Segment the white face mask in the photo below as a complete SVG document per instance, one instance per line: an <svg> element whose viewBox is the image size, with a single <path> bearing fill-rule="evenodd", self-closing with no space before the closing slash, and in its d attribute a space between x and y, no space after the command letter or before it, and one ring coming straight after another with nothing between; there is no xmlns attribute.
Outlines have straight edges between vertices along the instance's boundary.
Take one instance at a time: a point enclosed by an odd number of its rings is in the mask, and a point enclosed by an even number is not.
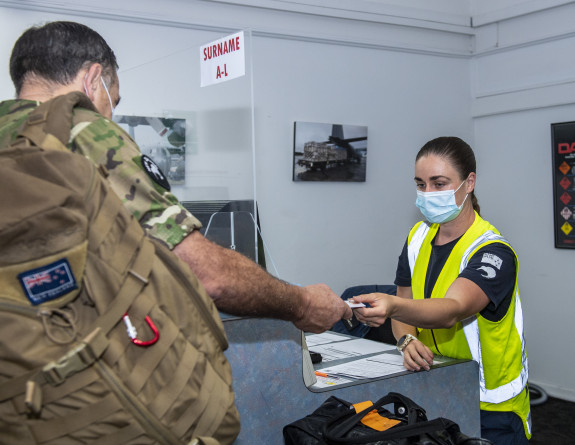
<svg viewBox="0 0 575 445"><path fill-rule="evenodd" d="M111 111L111 115L113 116L115 108L113 105L108 89L102 77L101 76L101 81L105 91L108 97L110 105Z"/></svg>
<svg viewBox="0 0 575 445"><path fill-rule="evenodd" d="M112 118L115 110L115 108L112 101L107 87L102 77L101 76L101 81L105 91L109 100L111 111ZM87 77L87 73L83 83L85 94L89 97L88 91L85 82Z"/></svg>
<svg viewBox="0 0 575 445"><path fill-rule="evenodd" d="M468 196L468 193L460 206L457 206L455 198L455 192L458 191L465 182L464 180L456 190L450 190L431 192L425 192L417 191L416 205L427 220L432 223L445 223L453 220L459 215Z"/></svg>

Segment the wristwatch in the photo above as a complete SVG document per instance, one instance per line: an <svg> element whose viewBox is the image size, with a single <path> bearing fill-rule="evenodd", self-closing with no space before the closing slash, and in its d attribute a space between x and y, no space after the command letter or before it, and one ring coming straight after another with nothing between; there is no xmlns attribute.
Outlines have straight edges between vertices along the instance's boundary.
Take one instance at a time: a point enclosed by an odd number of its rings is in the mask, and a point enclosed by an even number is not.
<svg viewBox="0 0 575 445"><path fill-rule="evenodd" d="M418 338L410 334L406 334L399 339L397 343L397 351L402 352L405 347L413 340L417 339Z"/></svg>

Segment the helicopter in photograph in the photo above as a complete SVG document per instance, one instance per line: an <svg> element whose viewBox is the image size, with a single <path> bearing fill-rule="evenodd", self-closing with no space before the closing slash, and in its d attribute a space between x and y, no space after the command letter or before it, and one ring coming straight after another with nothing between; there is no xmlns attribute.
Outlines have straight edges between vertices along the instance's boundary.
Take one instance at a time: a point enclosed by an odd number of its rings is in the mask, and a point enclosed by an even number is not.
<svg viewBox="0 0 575 445"><path fill-rule="evenodd" d="M352 163L360 164L362 162L363 154L352 146L352 143L367 140L367 136L351 138L344 138L342 125L334 124L332 127L332 132L327 141L320 142L310 141L304 144L303 158L298 159L297 164L310 170L324 170L329 167L336 165L346 165Z"/></svg>

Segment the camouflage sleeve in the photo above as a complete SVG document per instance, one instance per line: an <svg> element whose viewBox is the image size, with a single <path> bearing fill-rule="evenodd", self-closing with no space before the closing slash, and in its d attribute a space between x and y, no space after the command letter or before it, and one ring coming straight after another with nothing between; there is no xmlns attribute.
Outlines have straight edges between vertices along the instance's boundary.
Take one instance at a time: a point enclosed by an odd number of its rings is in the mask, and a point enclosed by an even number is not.
<svg viewBox="0 0 575 445"><path fill-rule="evenodd" d="M72 130L70 147L72 151L82 154L95 163L104 165L110 174L108 178L112 188L121 199L126 207L139 221L148 234L163 242L172 249L194 230L201 228L201 223L181 205L176 197L166 189L167 181L149 158L142 155L135 141L118 125L100 116L84 110L76 111L75 124Z"/></svg>

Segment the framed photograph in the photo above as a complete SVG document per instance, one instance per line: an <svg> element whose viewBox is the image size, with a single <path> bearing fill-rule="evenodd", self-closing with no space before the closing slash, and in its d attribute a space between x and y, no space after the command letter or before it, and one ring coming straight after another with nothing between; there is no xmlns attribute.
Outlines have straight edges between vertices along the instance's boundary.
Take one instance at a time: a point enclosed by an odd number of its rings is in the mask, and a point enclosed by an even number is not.
<svg viewBox="0 0 575 445"><path fill-rule="evenodd" d="M181 118L146 116L114 115L113 120L125 130L135 140L143 154L151 158L164 174L171 186L185 184L186 152L186 118Z"/></svg>
<svg viewBox="0 0 575 445"><path fill-rule="evenodd" d="M366 182L367 142L367 126L323 123L295 122L294 127L293 176L293 181L329 181Z"/></svg>
<svg viewBox="0 0 575 445"><path fill-rule="evenodd" d="M555 248L575 248L575 122L559 123L551 124L552 144L553 192L554 206L554 222L555 244Z"/></svg>

